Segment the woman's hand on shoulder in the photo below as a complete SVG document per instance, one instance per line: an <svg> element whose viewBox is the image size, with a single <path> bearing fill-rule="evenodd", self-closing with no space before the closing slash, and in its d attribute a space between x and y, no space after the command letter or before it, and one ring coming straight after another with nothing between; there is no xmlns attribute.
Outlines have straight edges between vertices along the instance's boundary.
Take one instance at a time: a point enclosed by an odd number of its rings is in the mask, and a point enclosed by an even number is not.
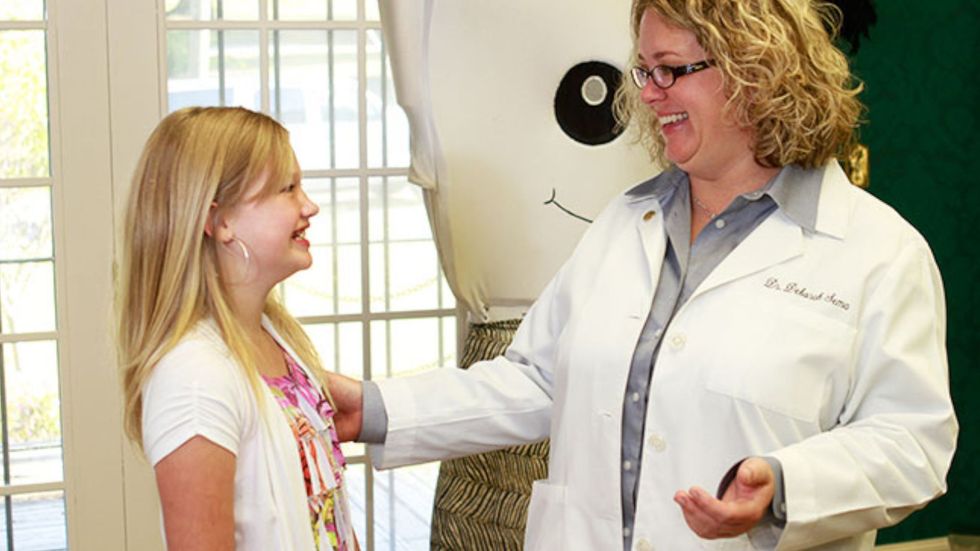
<svg viewBox="0 0 980 551"><path fill-rule="evenodd" d="M235 550L234 523L234 484L236 464L236 456L227 449L201 436L195 436L183 444L158 462L155 467L156 479L161 501L168 551L208 550L213 551Z"/></svg>
<svg viewBox="0 0 980 551"><path fill-rule="evenodd" d="M327 372L326 376L329 390L337 409L334 420L340 442L354 441L360 435L363 424L363 390L361 381L333 372Z"/></svg>

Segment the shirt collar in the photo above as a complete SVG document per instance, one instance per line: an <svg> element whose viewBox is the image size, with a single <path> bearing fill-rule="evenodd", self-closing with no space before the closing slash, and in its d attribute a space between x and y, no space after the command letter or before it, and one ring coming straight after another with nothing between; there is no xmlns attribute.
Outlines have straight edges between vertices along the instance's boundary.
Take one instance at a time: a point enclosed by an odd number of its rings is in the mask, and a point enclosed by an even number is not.
<svg viewBox="0 0 980 551"><path fill-rule="evenodd" d="M769 195L776 203L781 211L795 223L810 232L816 231L816 222L823 171L819 169L805 169L797 165L789 165L782 168L777 175L761 192Z"/></svg>
<svg viewBox="0 0 980 551"><path fill-rule="evenodd" d="M822 177L822 169L805 169L797 165L789 165L782 168L772 180L759 190L744 195L747 200L756 200L764 194L769 195L777 205L792 221L808 231L815 231ZM664 208L679 187L687 183L687 174L673 164L660 174L630 189L626 194L630 203L654 197Z"/></svg>
<svg viewBox="0 0 980 551"><path fill-rule="evenodd" d="M632 203L653 198L658 201L661 207L665 207L680 185L686 185L687 179L687 174L674 165L671 165L662 172L656 176L635 186L626 192L628 201Z"/></svg>

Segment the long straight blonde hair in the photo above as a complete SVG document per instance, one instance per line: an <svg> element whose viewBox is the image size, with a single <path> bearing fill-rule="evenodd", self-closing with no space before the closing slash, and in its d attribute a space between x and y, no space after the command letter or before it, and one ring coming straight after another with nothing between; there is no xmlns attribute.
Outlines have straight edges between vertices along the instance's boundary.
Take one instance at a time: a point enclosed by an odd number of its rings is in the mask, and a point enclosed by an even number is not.
<svg viewBox="0 0 980 551"><path fill-rule="evenodd" d="M290 180L294 167L294 156L286 129L270 117L243 108L193 107L176 111L162 120L148 139L135 172L126 213L117 299L118 356L123 378L126 435L142 447L142 390L155 365L201 320L213 319L225 342L241 366L261 403L260 380L254 349L230 307L227 286L218 273L216 241L205 234L205 225L213 204L228 210L243 201L250 184L268 168L270 174L259 198L276 193L282 182ZM273 291L266 301L264 312L280 335L320 380L324 380L318 355L300 324L286 312Z"/></svg>

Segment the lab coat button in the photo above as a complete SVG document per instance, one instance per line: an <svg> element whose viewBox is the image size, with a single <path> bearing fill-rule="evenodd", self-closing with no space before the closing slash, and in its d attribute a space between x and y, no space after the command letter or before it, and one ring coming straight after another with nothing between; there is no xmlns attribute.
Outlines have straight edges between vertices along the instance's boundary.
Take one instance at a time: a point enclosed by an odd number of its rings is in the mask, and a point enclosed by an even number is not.
<svg viewBox="0 0 980 551"><path fill-rule="evenodd" d="M643 220L645 221L649 221L656 215L655 211L647 211L643 216Z"/></svg>
<svg viewBox="0 0 980 551"><path fill-rule="evenodd" d="M654 434L649 437L648 442L651 447L658 452L663 452L666 448L666 442L661 436Z"/></svg>
<svg viewBox="0 0 980 551"><path fill-rule="evenodd" d="M671 337L670 343L673 349L677 350L681 350L685 346L686 342L686 337L681 334L677 334Z"/></svg>
<svg viewBox="0 0 980 551"><path fill-rule="evenodd" d="M653 551L653 546L649 540L645 539L639 539L635 545L635 551Z"/></svg>

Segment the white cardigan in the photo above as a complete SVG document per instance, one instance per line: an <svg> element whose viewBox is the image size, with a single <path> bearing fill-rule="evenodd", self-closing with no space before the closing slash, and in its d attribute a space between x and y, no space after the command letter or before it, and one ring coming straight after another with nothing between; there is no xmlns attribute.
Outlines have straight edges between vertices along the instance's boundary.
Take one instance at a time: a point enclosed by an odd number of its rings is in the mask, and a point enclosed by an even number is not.
<svg viewBox="0 0 980 551"><path fill-rule="evenodd" d="M260 408L245 374L222 339L214 322L209 320L200 322L155 366L143 390L143 443L148 458L154 466L175 449L195 436L200 435L232 452L236 457L234 508L236 549L246 551L290 550L315 551L305 487L295 438L277 401L266 386L262 385L263 404ZM318 380L264 318L263 326L296 361L315 384Z"/></svg>

